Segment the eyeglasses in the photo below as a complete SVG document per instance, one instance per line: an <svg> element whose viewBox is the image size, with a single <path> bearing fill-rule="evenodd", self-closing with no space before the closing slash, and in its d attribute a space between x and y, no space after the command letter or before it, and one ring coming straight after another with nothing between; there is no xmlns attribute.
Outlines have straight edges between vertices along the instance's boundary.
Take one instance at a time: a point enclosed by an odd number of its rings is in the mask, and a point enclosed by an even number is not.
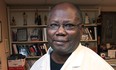
<svg viewBox="0 0 116 70"><path fill-rule="evenodd" d="M75 24L77 25L69 23L67 24L63 24L62 27L66 30L74 30L77 26L78 28L80 24ZM59 29L61 25L57 23L53 23L48 25L47 24L47 28L48 28L52 30L58 30Z"/></svg>

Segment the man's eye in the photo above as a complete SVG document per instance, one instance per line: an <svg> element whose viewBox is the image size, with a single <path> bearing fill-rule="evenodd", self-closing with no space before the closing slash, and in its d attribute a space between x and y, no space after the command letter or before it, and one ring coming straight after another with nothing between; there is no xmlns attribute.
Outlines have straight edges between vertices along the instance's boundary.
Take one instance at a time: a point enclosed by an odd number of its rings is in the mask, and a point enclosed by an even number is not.
<svg viewBox="0 0 116 70"><path fill-rule="evenodd" d="M70 24L65 24L65 27L74 27L76 25Z"/></svg>
<svg viewBox="0 0 116 70"><path fill-rule="evenodd" d="M51 24L48 26L53 27L58 27L58 24Z"/></svg>

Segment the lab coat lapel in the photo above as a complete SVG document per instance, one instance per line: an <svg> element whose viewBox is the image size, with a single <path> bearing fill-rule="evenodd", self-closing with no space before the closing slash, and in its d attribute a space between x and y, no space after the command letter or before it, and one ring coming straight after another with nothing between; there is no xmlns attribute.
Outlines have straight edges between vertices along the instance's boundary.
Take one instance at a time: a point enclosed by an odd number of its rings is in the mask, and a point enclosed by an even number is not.
<svg viewBox="0 0 116 70"><path fill-rule="evenodd" d="M43 66L40 68L43 68L39 70L51 70L50 67L50 53L54 50L50 47L48 50L46 58L42 64L41 66Z"/></svg>
<svg viewBox="0 0 116 70"><path fill-rule="evenodd" d="M82 50L83 46L82 48L80 43L79 46L77 48L71 55L67 60L61 69L62 70L78 70L76 69L81 70L81 65L83 60L84 54L82 52L85 50Z"/></svg>

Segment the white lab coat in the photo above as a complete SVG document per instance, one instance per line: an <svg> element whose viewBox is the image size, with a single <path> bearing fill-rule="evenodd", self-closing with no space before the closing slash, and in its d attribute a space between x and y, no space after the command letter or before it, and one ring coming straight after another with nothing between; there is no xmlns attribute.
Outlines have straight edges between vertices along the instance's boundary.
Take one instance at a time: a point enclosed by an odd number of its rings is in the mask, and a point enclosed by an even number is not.
<svg viewBox="0 0 116 70"><path fill-rule="evenodd" d="M94 52L90 49L81 45L80 43L79 46L77 48L70 56L64 64L61 69L62 70L114 70L107 62ZM30 70L50 70L50 53L52 50L52 48L49 48L48 52L38 60L37 60L31 68Z"/></svg>

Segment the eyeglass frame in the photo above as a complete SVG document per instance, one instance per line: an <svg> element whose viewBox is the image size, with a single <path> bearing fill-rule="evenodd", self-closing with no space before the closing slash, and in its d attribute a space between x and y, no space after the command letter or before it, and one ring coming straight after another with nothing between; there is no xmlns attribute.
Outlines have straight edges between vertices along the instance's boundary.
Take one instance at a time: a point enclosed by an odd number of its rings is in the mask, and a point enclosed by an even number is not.
<svg viewBox="0 0 116 70"><path fill-rule="evenodd" d="M76 27L77 25L78 29L81 24L81 23L76 24L68 23L62 24L54 23L50 23L52 24L48 24L47 27L48 28L52 30L58 30L61 26L66 30L74 30ZM53 27L53 25L54 25L54 26Z"/></svg>

